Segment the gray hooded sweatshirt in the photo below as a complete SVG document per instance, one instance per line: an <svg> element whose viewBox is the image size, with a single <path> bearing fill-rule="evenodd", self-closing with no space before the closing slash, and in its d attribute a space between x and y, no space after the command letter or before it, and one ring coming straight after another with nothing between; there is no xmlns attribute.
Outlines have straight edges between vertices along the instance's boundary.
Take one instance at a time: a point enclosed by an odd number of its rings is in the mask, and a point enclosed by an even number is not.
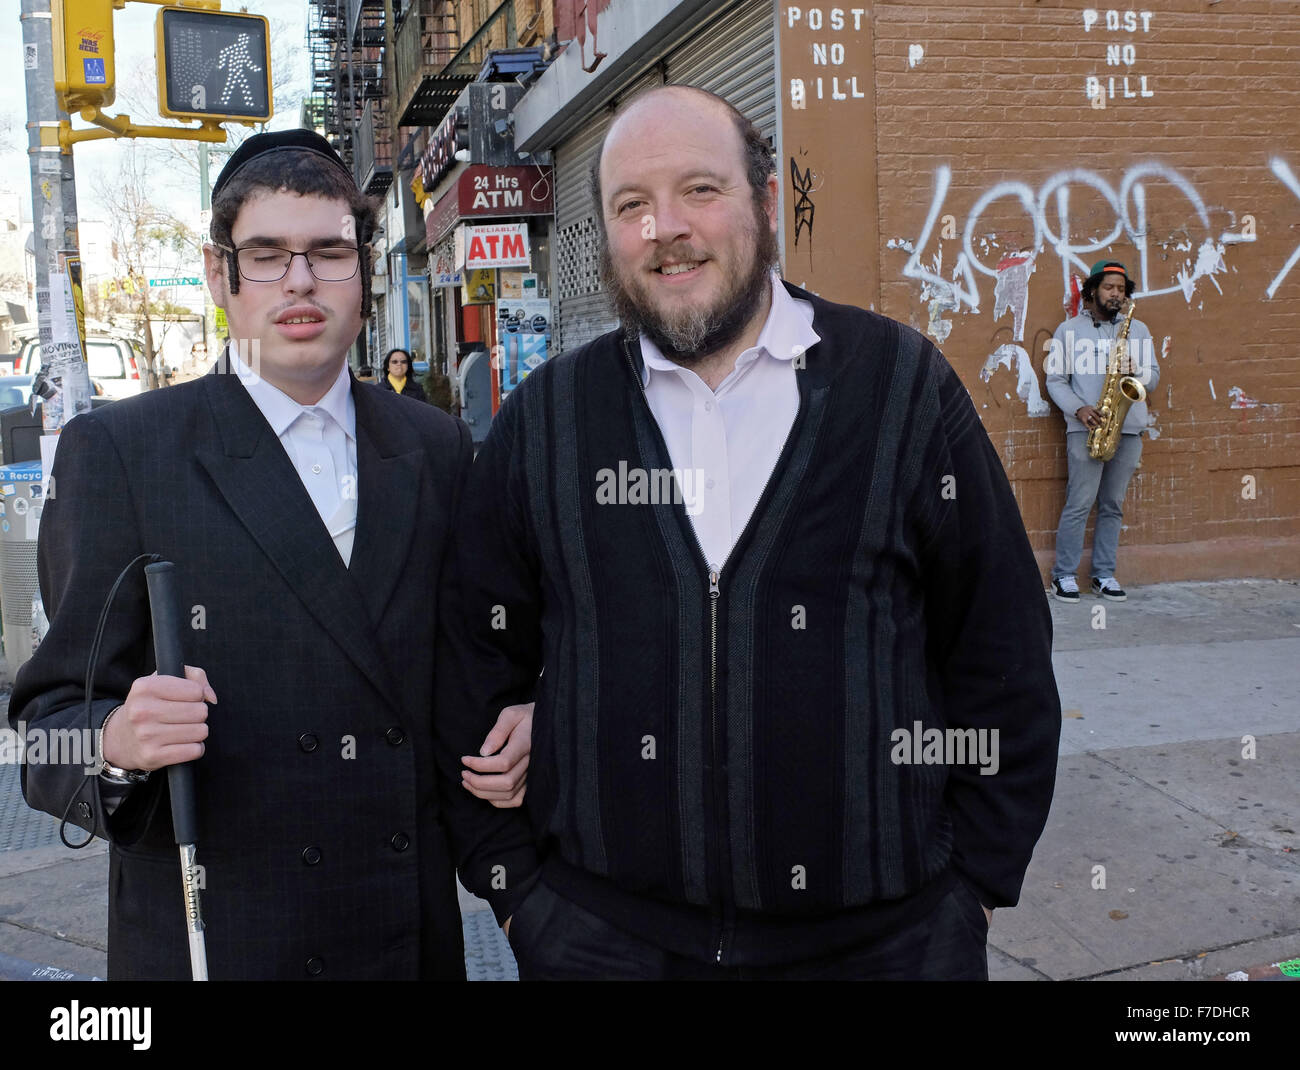
<svg viewBox="0 0 1300 1070"><path fill-rule="evenodd" d="M1122 313L1111 322L1096 322L1086 308L1080 315L1065 320L1056 330L1045 363L1047 389L1053 401L1064 413L1068 432L1089 430L1074 416L1080 407L1099 403L1114 341L1125 321ZM1128 338L1128 348L1132 361L1132 373L1151 395L1159 381L1160 373L1150 332L1144 323L1134 318ZM1122 434L1139 434L1148 427L1147 405L1144 401L1131 405L1122 428Z"/></svg>

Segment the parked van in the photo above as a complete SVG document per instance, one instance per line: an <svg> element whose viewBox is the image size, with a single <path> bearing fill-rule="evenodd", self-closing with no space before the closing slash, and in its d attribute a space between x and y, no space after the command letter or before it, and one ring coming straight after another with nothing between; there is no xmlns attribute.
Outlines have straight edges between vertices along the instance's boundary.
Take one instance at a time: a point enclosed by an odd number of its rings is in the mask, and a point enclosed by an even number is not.
<svg viewBox="0 0 1300 1070"><path fill-rule="evenodd" d="M117 336L90 334L86 340L89 377L102 386L105 395L115 399L132 396L141 392L143 385L139 370L145 360L142 348L135 340ZM29 338L23 343L15 362L15 375L35 375L39 369L41 359L39 341Z"/></svg>

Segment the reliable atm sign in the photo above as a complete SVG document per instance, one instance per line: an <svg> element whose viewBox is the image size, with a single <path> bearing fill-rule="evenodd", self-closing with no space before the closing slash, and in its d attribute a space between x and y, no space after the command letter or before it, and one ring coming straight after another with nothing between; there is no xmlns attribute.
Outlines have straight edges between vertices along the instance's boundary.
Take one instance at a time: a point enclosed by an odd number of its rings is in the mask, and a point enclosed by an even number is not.
<svg viewBox="0 0 1300 1070"><path fill-rule="evenodd" d="M482 226L461 226L456 233L457 266L469 271L483 269L531 266L527 227L527 223L511 223Z"/></svg>

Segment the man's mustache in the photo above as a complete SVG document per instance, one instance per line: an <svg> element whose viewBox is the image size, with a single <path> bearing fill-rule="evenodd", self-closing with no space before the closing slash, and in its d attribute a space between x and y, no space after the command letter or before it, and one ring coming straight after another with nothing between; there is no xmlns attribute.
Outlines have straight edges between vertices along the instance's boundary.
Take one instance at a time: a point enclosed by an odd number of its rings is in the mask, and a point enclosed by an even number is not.
<svg viewBox="0 0 1300 1070"><path fill-rule="evenodd" d="M655 270L667 263L679 263L705 260L705 256L688 247L674 247L655 254L651 259L650 266L651 270Z"/></svg>

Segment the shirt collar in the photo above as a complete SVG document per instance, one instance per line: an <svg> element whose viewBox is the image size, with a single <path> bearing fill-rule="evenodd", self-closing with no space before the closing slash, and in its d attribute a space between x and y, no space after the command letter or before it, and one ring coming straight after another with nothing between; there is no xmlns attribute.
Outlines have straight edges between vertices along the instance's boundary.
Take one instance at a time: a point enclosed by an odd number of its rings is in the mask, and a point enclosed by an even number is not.
<svg viewBox="0 0 1300 1070"><path fill-rule="evenodd" d="M754 347L741 354L737 361L737 367L749 362L742 359L751 354L751 361L762 353L779 360L793 360L796 354L805 352L821 339L812 327L814 311L810 302L794 298L788 293L778 273L774 271L770 276L772 298L769 313ZM642 375L643 386L648 384L651 370L679 373L681 366L667 359L653 342L642 332L640 342L643 360Z"/></svg>
<svg viewBox="0 0 1300 1070"><path fill-rule="evenodd" d="M352 398L350 377L347 362L343 362L338 375L326 394L315 405L302 405L270 383L250 370L233 347L228 349L230 365L277 436L281 436L302 413L314 409L321 410L333 418L350 438L355 438L355 404Z"/></svg>

